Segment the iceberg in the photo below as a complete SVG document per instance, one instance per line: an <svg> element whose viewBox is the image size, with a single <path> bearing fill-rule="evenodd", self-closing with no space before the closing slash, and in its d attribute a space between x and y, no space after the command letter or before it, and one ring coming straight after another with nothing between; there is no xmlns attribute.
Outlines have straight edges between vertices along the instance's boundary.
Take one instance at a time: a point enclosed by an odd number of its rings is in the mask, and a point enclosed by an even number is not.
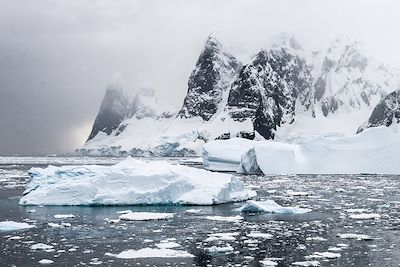
<svg viewBox="0 0 400 267"><path fill-rule="evenodd" d="M275 213L284 214L301 214L309 212L311 212L311 209L295 207L285 207L278 204L275 201L271 200L262 201L258 201L248 200L245 205L240 208L241 211L246 213L248 212L252 213L259 212Z"/></svg>
<svg viewBox="0 0 400 267"><path fill-rule="evenodd" d="M3 231L12 231L23 230L32 228L36 227L35 225L31 225L27 223L22 222L8 221L1 221L0 224L0 232Z"/></svg>
<svg viewBox="0 0 400 267"><path fill-rule="evenodd" d="M63 166L59 167L51 166L44 168L34 168L30 170L31 179L19 203L25 205L149 205L185 204L190 205L209 205L248 200L257 194L253 191L246 189L244 183L234 176L227 174L216 173L196 168L171 164L166 161L150 161L138 160L129 157L119 163L111 166L88 165L82 166Z"/></svg>
<svg viewBox="0 0 400 267"><path fill-rule="evenodd" d="M359 134L346 137L329 137L321 136L308 139L299 144L293 144L274 141L263 141L253 142L251 147L241 155L241 161L237 172L247 174L351 174L368 173L391 174L400 174L400 127L377 127L368 129ZM218 158L218 162L224 162L224 159L228 159L239 156L232 154L241 153L237 150L228 151L232 144L228 143L225 146L222 144L215 145L213 149L221 150L220 154L224 153L224 155Z"/></svg>
<svg viewBox="0 0 400 267"><path fill-rule="evenodd" d="M254 146L258 142L252 140L240 138L233 138L226 140L217 140L206 143L203 147L203 165L205 169L216 171L238 171L241 160L241 156Z"/></svg>

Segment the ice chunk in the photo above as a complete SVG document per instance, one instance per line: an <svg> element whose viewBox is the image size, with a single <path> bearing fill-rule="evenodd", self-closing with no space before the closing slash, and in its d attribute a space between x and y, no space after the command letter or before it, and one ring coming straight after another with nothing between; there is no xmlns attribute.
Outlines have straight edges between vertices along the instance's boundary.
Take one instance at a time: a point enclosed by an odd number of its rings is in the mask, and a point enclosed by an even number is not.
<svg viewBox="0 0 400 267"><path fill-rule="evenodd" d="M43 243L39 243L32 245L30 248L30 249L35 250L46 250L51 249L55 246L45 244Z"/></svg>
<svg viewBox="0 0 400 267"><path fill-rule="evenodd" d="M231 222L238 222L244 219L243 218L243 217L238 215L236 216L207 216L206 219L214 221L218 221Z"/></svg>
<svg viewBox="0 0 400 267"><path fill-rule="evenodd" d="M175 213L162 213L144 212L127 212L129 213L125 213L119 216L119 219L123 220L136 221L140 221L157 220L161 220L173 218L174 214Z"/></svg>
<svg viewBox="0 0 400 267"><path fill-rule="evenodd" d="M161 248L142 248L144 249L134 250L125 250L118 254L107 253L104 255L108 256L124 259L147 258L183 258L194 257L194 255L182 250L176 250Z"/></svg>
<svg viewBox="0 0 400 267"><path fill-rule="evenodd" d="M240 234L237 232L233 232L231 233L218 233L210 234L208 238L203 241L205 242L222 241L232 241L236 240L236 237L234 237Z"/></svg>
<svg viewBox="0 0 400 267"><path fill-rule="evenodd" d="M249 233L247 236L247 237L256 238L270 239L274 237L273 236L272 234L257 232L254 231L254 232Z"/></svg>
<svg viewBox="0 0 400 267"><path fill-rule="evenodd" d="M58 219L62 219L73 218L76 216L72 214L57 214L53 216L55 217L54 218Z"/></svg>
<svg viewBox="0 0 400 267"><path fill-rule="evenodd" d="M186 212L185 213L193 214L197 214L201 212L201 209L188 209L184 211Z"/></svg>
<svg viewBox="0 0 400 267"><path fill-rule="evenodd" d="M226 254L230 253L234 251L234 248L228 244L227 245L219 247L218 246L214 246L207 248L205 248L205 251L211 254Z"/></svg>
<svg viewBox="0 0 400 267"><path fill-rule="evenodd" d="M161 242L158 244L156 244L156 248L157 247L161 249L170 249L178 247L180 247L180 244L179 244L175 242Z"/></svg>
<svg viewBox="0 0 400 267"><path fill-rule="evenodd" d="M255 142L251 140L239 138L233 138L228 140L216 140L205 144L203 148L203 165L206 169L210 170L219 171L238 171L242 155L251 148L252 148Z"/></svg>
<svg viewBox="0 0 400 267"><path fill-rule="evenodd" d="M363 234L346 233L344 234L338 234L338 237L344 239L348 239L365 240L372 240L373 238L371 236Z"/></svg>
<svg viewBox="0 0 400 267"><path fill-rule="evenodd" d="M47 259L43 259L38 262L41 264L51 264L55 262L52 260Z"/></svg>
<svg viewBox="0 0 400 267"><path fill-rule="evenodd" d="M320 266L320 262L316 261L300 261L302 262L298 261L300 262L293 262L292 265L298 266L309 267Z"/></svg>
<svg viewBox="0 0 400 267"><path fill-rule="evenodd" d="M351 214L349 217L353 219L376 219L381 217L380 214L370 213L363 213L359 214Z"/></svg>
<svg viewBox="0 0 400 267"><path fill-rule="evenodd" d="M263 266L276 266L279 264L275 261L267 260L264 259L264 260L258 262Z"/></svg>
<svg viewBox="0 0 400 267"><path fill-rule="evenodd" d="M147 204L184 204L209 205L246 200L255 196L255 192L245 188L244 184L237 177L227 174L216 173L196 168L171 164L165 161L147 161L128 158L118 164L111 166L88 165L79 167L73 166L66 166L60 167L50 166L44 169L35 168L32 177L24 196L20 200L20 205L124 205Z"/></svg>
<svg viewBox="0 0 400 267"><path fill-rule="evenodd" d="M305 257L306 258L321 258L332 259L341 257L341 255L340 253L326 252L314 252L313 254Z"/></svg>
<svg viewBox="0 0 400 267"><path fill-rule="evenodd" d="M276 203L275 201L271 200L262 201L258 201L248 200L245 205L240 208L242 212L265 212L270 213L291 214L301 214L309 212L311 212L311 209L295 207L284 207Z"/></svg>
<svg viewBox="0 0 400 267"><path fill-rule="evenodd" d="M12 231L28 229L36 227L34 226L36 225L31 225L27 223L24 223L12 221L1 221L0 224L0 231Z"/></svg>

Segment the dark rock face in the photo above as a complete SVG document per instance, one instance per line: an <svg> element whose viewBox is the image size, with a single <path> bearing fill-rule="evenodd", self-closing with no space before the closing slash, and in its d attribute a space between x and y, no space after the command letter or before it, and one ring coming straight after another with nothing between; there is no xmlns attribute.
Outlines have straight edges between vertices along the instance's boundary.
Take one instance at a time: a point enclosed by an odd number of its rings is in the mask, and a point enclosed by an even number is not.
<svg viewBox="0 0 400 267"><path fill-rule="evenodd" d="M223 51L221 44L211 35L206 42L205 47L198 60L195 67L190 76L188 83L188 90L181 110L179 111L178 116L182 118L200 117L207 122L217 111L223 99L223 95L229 88L233 78L237 73L241 66L240 62L231 55Z"/></svg>
<svg viewBox="0 0 400 267"><path fill-rule="evenodd" d="M292 123L294 119L296 100L298 97L305 109L313 108L313 100L311 88L311 75L310 68L303 59L298 56L293 54L288 49L280 48L258 53L251 63L243 67L231 88L228 100L227 112L234 120L243 121L250 118L253 122L254 130L267 139L273 139L276 128L285 123Z"/></svg>
<svg viewBox="0 0 400 267"><path fill-rule="evenodd" d="M373 111L367 123L358 129L357 133L361 132L367 128L373 127L384 126L388 127L394 123L400 123L400 89L391 93L379 102Z"/></svg>
<svg viewBox="0 0 400 267"><path fill-rule="evenodd" d="M131 115L132 111L132 107L130 101L124 93L122 83L118 80L113 82L108 86L104 97L101 104L100 109L97 115L91 132L88 138L89 141L96 136L101 131L109 135L116 129L117 129L122 121Z"/></svg>

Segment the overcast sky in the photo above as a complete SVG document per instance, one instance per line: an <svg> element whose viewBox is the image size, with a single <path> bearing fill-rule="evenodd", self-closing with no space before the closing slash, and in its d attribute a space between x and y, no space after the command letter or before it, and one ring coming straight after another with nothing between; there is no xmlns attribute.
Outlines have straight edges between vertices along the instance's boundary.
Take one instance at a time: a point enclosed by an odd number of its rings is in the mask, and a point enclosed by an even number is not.
<svg viewBox="0 0 400 267"><path fill-rule="evenodd" d="M151 84L157 91L161 105L168 109L179 107L186 92L187 80L208 35L213 31L226 48L245 61L264 46L272 35L282 32L292 32L306 48L316 49L328 40L338 35L346 35L362 43L367 54L390 65L400 67L400 1L366 0L323 1L289 0L270 1L264 0L196 0L123 1L79 0L0 0L0 154L33 154L69 152L83 144L89 133L100 104L107 83L115 72L121 73L129 90L133 92L143 84Z"/></svg>

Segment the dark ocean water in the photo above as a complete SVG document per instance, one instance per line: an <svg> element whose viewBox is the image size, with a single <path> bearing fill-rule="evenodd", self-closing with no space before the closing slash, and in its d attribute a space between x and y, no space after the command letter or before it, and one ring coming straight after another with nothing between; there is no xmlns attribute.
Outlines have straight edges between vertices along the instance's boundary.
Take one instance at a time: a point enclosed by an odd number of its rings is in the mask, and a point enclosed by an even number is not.
<svg viewBox="0 0 400 267"><path fill-rule="evenodd" d="M400 266L400 197L399 176L361 175L241 176L247 185L258 192L257 200L272 199L282 205L312 208L312 213L297 215L255 214L243 215L244 219L235 222L215 221L208 220L205 216L233 216L242 215L237 210L243 203L196 207L184 206L64 207L27 207L18 205L18 201L28 178L27 170L32 167L44 167L50 164L56 165L73 164L113 164L120 159L88 158L0 158L0 221L9 220L34 224L36 228L20 231L0 232L0 266L40 266L40 259L50 259L54 261L51 266L261 266L259 262L266 258L281 258L275 261L281 266L291 266L293 262L312 260L319 261L322 266ZM106 252L116 254L128 249L154 248L157 243L169 239L181 245L177 249L187 251L195 256L191 258L172 258L120 259L105 255ZM118 211L128 209L136 211L172 212L176 214L172 219L156 221L110 223L107 219L118 219ZM220 240L205 242L211 233L235 233L233 240ZM343 239L337 235L346 233L370 235L372 240ZM207 248L214 246L222 247L229 244L234 250L227 253L207 253ZM36 243L43 243L54 246L49 252L32 250L30 246ZM370 213L379 214L380 218L368 219L353 219L351 214ZM268 239L248 236L255 231L271 234L272 238ZM336 254L335 258L317 257L315 252L328 252ZM55 219L54 214L74 214L76 218L62 219ZM71 227L59 228L51 227L47 223L62 223L70 223ZM191 208L202 209L199 214L189 214L184 211Z"/></svg>

